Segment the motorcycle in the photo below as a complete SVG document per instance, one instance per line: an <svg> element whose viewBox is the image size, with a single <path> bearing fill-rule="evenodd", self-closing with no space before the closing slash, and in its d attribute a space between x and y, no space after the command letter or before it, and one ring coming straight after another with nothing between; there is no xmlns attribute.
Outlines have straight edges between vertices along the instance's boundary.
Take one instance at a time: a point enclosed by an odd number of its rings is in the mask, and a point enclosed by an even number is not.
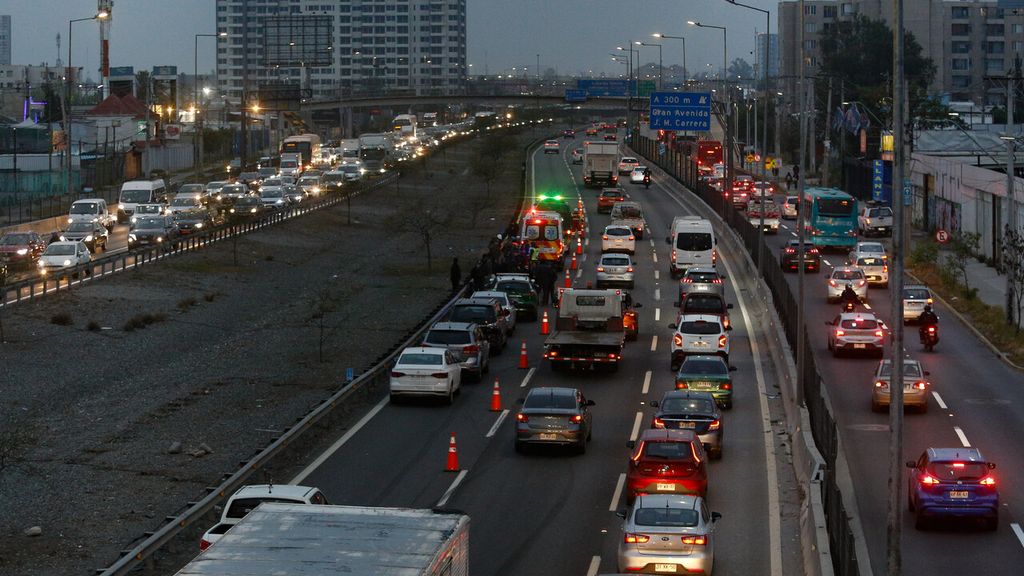
<svg viewBox="0 0 1024 576"><path fill-rule="evenodd" d="M645 189L649 189L651 183L650 178L649 176L645 176L644 179L644 181Z"/></svg>
<svg viewBox="0 0 1024 576"><path fill-rule="evenodd" d="M937 325L931 324L932 325L922 326L919 332L920 340L926 351L930 352L934 350L935 345L939 342L939 338Z"/></svg>
<svg viewBox="0 0 1024 576"><path fill-rule="evenodd" d="M843 313L851 313L855 311L856 305L855 301L847 300L842 305L842 309Z"/></svg>

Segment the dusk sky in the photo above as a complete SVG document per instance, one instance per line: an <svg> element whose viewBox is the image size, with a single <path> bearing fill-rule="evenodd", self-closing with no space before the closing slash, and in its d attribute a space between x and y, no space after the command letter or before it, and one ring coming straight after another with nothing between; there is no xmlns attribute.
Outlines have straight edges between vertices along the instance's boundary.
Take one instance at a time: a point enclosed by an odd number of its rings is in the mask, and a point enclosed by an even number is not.
<svg viewBox="0 0 1024 576"><path fill-rule="evenodd" d="M764 14L729 5L725 0L467 0L468 35L468 62L473 64L472 73L497 74L528 66L532 75L539 54L542 69L555 68L561 74L589 73L623 74L627 68L614 62L608 53L630 41L654 42L653 32L686 37L687 67L693 74L710 64L721 66L722 32L686 26L687 19L729 27L729 61L740 56L753 64L754 33L764 31ZM180 72L192 73L195 33L215 33L215 0L114 0L111 39L111 65L148 69L155 65L177 65ZM12 15L12 64L54 64L57 56L56 34L62 35L61 60L67 59L68 19L89 17L96 12L96 0L7 0L0 12ZM88 76L98 80L99 47L97 22L74 23L72 64L84 66ZM199 70L207 73L214 68L215 39L199 38ZM665 66L682 63L682 42L666 38L662 51ZM776 2L769 0L746 0L750 4L772 11L772 31L776 31ZM657 62L657 48L640 47L642 62Z"/></svg>

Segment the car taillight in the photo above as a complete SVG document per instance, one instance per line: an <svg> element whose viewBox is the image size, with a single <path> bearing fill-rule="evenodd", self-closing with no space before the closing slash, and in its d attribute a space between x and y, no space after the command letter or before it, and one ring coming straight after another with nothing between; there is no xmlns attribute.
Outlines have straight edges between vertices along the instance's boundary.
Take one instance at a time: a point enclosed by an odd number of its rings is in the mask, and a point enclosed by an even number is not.
<svg viewBox="0 0 1024 576"><path fill-rule="evenodd" d="M928 332L933 334L934 332L935 334L936 328L933 326L929 326L928 328Z"/></svg>
<svg viewBox="0 0 1024 576"><path fill-rule="evenodd" d="M983 486L990 487L994 487L996 483L994 478L991 476L987 476L979 480L979 484Z"/></svg>
<svg viewBox="0 0 1024 576"><path fill-rule="evenodd" d="M634 241L635 239L635 237L631 235L628 238L629 241Z"/></svg>
<svg viewBox="0 0 1024 576"><path fill-rule="evenodd" d="M725 348L727 341L727 336L725 335L720 335L718 339L718 347L721 349Z"/></svg>
<svg viewBox="0 0 1024 576"><path fill-rule="evenodd" d="M674 250L673 250L670 255L671 261L674 263L676 260L676 254Z"/></svg>
<svg viewBox="0 0 1024 576"><path fill-rule="evenodd" d="M682 283L688 283L686 284L693 283L693 279L689 277L686 277L681 280Z"/></svg>
<svg viewBox="0 0 1024 576"><path fill-rule="evenodd" d="M462 353L468 355L474 355L480 352L479 346L475 345L467 345L462 348Z"/></svg>
<svg viewBox="0 0 1024 576"><path fill-rule="evenodd" d="M604 240L608 240L609 238L609 236L607 235L603 235L602 238Z"/></svg>
<svg viewBox="0 0 1024 576"><path fill-rule="evenodd" d="M721 422L719 419L716 419L711 422L709 426L709 430L717 430L720 428Z"/></svg>
<svg viewBox="0 0 1024 576"><path fill-rule="evenodd" d="M605 270L605 268L601 266L600 266L598 267L597 268L597 272L604 272Z"/></svg>
<svg viewBox="0 0 1024 576"><path fill-rule="evenodd" d="M436 372L431 374L431 377L441 379L447 379L448 377L448 373L446 372Z"/></svg>
<svg viewBox="0 0 1024 576"><path fill-rule="evenodd" d="M837 329L835 332L835 336L838 337L844 336L845 335L845 331L841 329Z"/></svg>
<svg viewBox="0 0 1024 576"><path fill-rule="evenodd" d="M572 415L570 418L570 422L574 424L578 424L582 423L583 420L582 415Z"/></svg>
<svg viewBox="0 0 1024 576"><path fill-rule="evenodd" d="M676 389L688 389L688 384L685 382L681 382L677 381L676 384Z"/></svg>
<svg viewBox="0 0 1024 576"><path fill-rule="evenodd" d="M655 417L652 421L652 428L658 428L660 429L666 427L664 426L664 422L662 419Z"/></svg>
<svg viewBox="0 0 1024 576"><path fill-rule="evenodd" d="M650 539L649 535L630 533L624 533L624 542L633 544L638 543L647 543Z"/></svg>
<svg viewBox="0 0 1024 576"><path fill-rule="evenodd" d="M703 546L706 545L707 540L705 535L695 535L691 536L682 536L682 543L685 545Z"/></svg>
<svg viewBox="0 0 1024 576"><path fill-rule="evenodd" d="M876 330L874 334L875 334L876 337L881 338L885 335L884 334L882 330Z"/></svg>
<svg viewBox="0 0 1024 576"><path fill-rule="evenodd" d="M517 413L516 418L517 422L524 423L528 422L530 420L529 419L527 415L523 413Z"/></svg>
<svg viewBox="0 0 1024 576"><path fill-rule="evenodd" d="M722 284L722 280L719 278L717 278L711 281L714 284Z"/></svg>
<svg viewBox="0 0 1024 576"><path fill-rule="evenodd" d="M835 280L834 279L830 279L829 281L829 285L832 287L837 287L837 284Z"/></svg>
<svg viewBox="0 0 1024 576"><path fill-rule="evenodd" d="M923 381L918 381L914 383L913 387L916 389L921 390L925 390L927 385L927 382Z"/></svg>
<svg viewBox="0 0 1024 576"><path fill-rule="evenodd" d="M886 388L888 387L888 383L880 380L875 382L875 387L878 388Z"/></svg>
<svg viewBox="0 0 1024 576"><path fill-rule="evenodd" d="M406 374L402 372L398 371L392 371L390 375L392 376L390 377L398 378L406 376Z"/></svg>
<svg viewBox="0 0 1024 576"><path fill-rule="evenodd" d="M919 483L923 485L937 485L940 483L939 480L928 474L923 474L919 479Z"/></svg>
<svg viewBox="0 0 1024 576"><path fill-rule="evenodd" d="M678 347L678 346L682 346L683 342L682 336L679 334L675 334L673 337L673 344Z"/></svg>
<svg viewBox="0 0 1024 576"><path fill-rule="evenodd" d="M721 389L726 390L730 390L733 388L732 387L731 383L727 383L729 382L721 384Z"/></svg>
<svg viewBox="0 0 1024 576"><path fill-rule="evenodd" d="M791 247L787 247L784 251L788 254L792 254L796 252L796 249Z"/></svg>
<svg viewBox="0 0 1024 576"><path fill-rule="evenodd" d="M633 267L628 267L627 270L627 272L632 273L634 271Z"/></svg>
<svg viewBox="0 0 1024 576"><path fill-rule="evenodd" d="M729 316L725 316L724 318L723 316L723 328L727 329L731 326L731 322Z"/></svg>
<svg viewBox="0 0 1024 576"><path fill-rule="evenodd" d="M883 265L883 273L888 273L888 267L887 265Z"/></svg>
<svg viewBox="0 0 1024 576"><path fill-rule="evenodd" d="M864 280L858 280L856 284L857 287L860 287L865 285L866 281Z"/></svg>
<svg viewBox="0 0 1024 576"><path fill-rule="evenodd" d="M933 304L933 300L932 298L928 298L926 301L926 303L930 305Z"/></svg>

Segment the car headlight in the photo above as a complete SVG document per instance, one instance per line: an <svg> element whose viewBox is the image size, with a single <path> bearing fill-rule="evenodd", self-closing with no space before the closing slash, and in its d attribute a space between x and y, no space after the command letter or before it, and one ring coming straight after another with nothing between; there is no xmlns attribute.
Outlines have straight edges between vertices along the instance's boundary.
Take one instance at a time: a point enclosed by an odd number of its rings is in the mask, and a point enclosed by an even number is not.
<svg viewBox="0 0 1024 576"><path fill-rule="evenodd" d="M38 267L45 270L45 262L42 260L41 259L38 263Z"/></svg>
<svg viewBox="0 0 1024 576"><path fill-rule="evenodd" d="M162 236L158 236L156 240L159 243L163 241L163 237Z"/></svg>
<svg viewBox="0 0 1024 576"><path fill-rule="evenodd" d="M284 199L279 199L277 200L276 200L275 204L284 204Z"/></svg>
<svg viewBox="0 0 1024 576"><path fill-rule="evenodd" d="M126 209L125 206L126 205L122 203L118 205L118 208L123 211Z"/></svg>
<svg viewBox="0 0 1024 576"><path fill-rule="evenodd" d="M235 213L235 209L234 208L230 208L232 209L229 209L229 213Z"/></svg>
<svg viewBox="0 0 1024 576"><path fill-rule="evenodd" d="M251 208L250 212L254 214L258 211L257 210L254 206L253 208Z"/></svg>
<svg viewBox="0 0 1024 576"><path fill-rule="evenodd" d="M312 189L312 193L314 194L318 194L321 192L321 188L318 186L314 186Z"/></svg>
<svg viewBox="0 0 1024 576"><path fill-rule="evenodd" d="M133 242L137 241L137 236L134 234L129 234L128 237L129 242Z"/></svg>
<svg viewBox="0 0 1024 576"><path fill-rule="evenodd" d="M89 234L84 240L86 242L92 242L94 238L93 235Z"/></svg>
<svg viewBox="0 0 1024 576"><path fill-rule="evenodd" d="M99 221L98 216L97 218L93 218L92 221L93 223L97 223Z"/></svg>
<svg viewBox="0 0 1024 576"><path fill-rule="evenodd" d="M199 222L195 224L195 228L199 229L203 228L203 225L205 225L201 222Z"/></svg>
<svg viewBox="0 0 1024 576"><path fill-rule="evenodd" d="M67 221L69 225L70 224L74 222L73 218L71 218L69 217Z"/></svg>
<svg viewBox="0 0 1024 576"><path fill-rule="evenodd" d="M62 235L59 237L60 241L67 241L66 237Z"/></svg>
<svg viewBox="0 0 1024 576"><path fill-rule="evenodd" d="M70 259L65 259L63 262L63 266L70 266L72 262L71 261Z"/></svg>
<svg viewBox="0 0 1024 576"><path fill-rule="evenodd" d="M16 253L17 253L17 255L23 256L27 254L28 250L29 249L24 248L22 249L18 249Z"/></svg>

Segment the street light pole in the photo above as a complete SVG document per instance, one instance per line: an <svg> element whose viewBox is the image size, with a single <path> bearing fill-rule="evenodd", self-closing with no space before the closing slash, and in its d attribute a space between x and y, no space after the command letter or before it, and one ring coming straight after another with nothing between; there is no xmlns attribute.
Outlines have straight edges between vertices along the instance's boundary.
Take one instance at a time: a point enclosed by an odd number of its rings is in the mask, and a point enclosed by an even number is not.
<svg viewBox="0 0 1024 576"><path fill-rule="evenodd" d="M65 170L65 188L66 194L70 195L72 191L71 181L72 165L71 142L71 117L70 112L73 76L72 53L72 23L93 20L103 20L109 17L109 12L102 10L90 17L69 20L68 33L68 52L67 71L65 79L65 104L62 108L64 127L64 139L66 159Z"/></svg>
<svg viewBox="0 0 1024 576"><path fill-rule="evenodd" d="M683 85L686 86L687 77L686 60L686 46L685 37L681 36L674 36L657 33L651 35L656 38L671 39L678 39L682 41L682 63Z"/></svg>
<svg viewBox="0 0 1024 576"><path fill-rule="evenodd" d="M726 176L727 186L731 187L735 179L735 170L733 158L733 139L734 135L729 126L729 120L728 115L732 115L732 92L727 85L727 67L728 57L727 28L723 26L710 25L688 20L688 24L698 27L718 29L723 32L723 57L722 80L722 87L726 94L726 113L727 115L725 124L726 134Z"/></svg>
<svg viewBox="0 0 1024 576"><path fill-rule="evenodd" d="M199 173L201 165L201 156L200 152L202 145L202 123L198 120L199 108L199 86L198 63L198 39L201 37L226 37L228 32L222 32L218 34L195 34L194 43L194 56L193 103L192 107L193 113L193 127L194 141L193 145L194 159L194 170L197 182L199 179Z"/></svg>

